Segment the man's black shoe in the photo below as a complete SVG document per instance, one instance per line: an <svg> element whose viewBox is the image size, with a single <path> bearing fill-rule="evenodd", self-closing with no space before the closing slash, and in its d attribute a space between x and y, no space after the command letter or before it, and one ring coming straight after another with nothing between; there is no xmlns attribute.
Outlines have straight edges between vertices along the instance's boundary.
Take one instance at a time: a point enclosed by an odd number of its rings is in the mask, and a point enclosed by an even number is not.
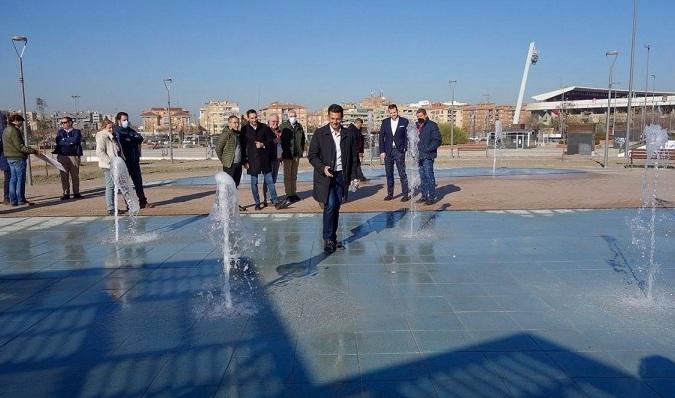
<svg viewBox="0 0 675 398"><path fill-rule="evenodd" d="M291 204L290 200L286 199L287 200L276 202L278 203L274 206L277 210L281 210L286 208L291 205Z"/></svg>
<svg viewBox="0 0 675 398"><path fill-rule="evenodd" d="M427 199L423 197L420 198L414 202L419 204L423 203L426 203L427 201Z"/></svg>
<svg viewBox="0 0 675 398"><path fill-rule="evenodd" d="M424 203L427 205L432 205L436 203L437 201L437 199L429 199Z"/></svg>
<svg viewBox="0 0 675 398"><path fill-rule="evenodd" d="M343 243L339 241L336 241L335 240L334 245L336 249L340 249L341 250L345 248L344 244Z"/></svg>
<svg viewBox="0 0 675 398"><path fill-rule="evenodd" d="M107 210L107 215L114 215L114 210Z"/></svg>
<svg viewBox="0 0 675 398"><path fill-rule="evenodd" d="M79 194L74 194L73 197L75 199L83 199L83 196L82 195L78 193Z"/></svg>
<svg viewBox="0 0 675 398"><path fill-rule="evenodd" d="M259 211L263 209L263 206L260 204L256 204L254 208L257 211Z"/></svg>
<svg viewBox="0 0 675 398"><path fill-rule="evenodd" d="M391 201L393 199L393 195L388 195L386 196L385 196L383 200L386 201Z"/></svg>
<svg viewBox="0 0 675 398"><path fill-rule="evenodd" d="M405 195L401 198L401 202L406 202L410 200L410 196L409 195Z"/></svg>
<svg viewBox="0 0 675 398"><path fill-rule="evenodd" d="M267 206L267 201L266 199L260 204L262 208L268 207Z"/></svg>
<svg viewBox="0 0 675 398"><path fill-rule="evenodd" d="M70 198L70 196L65 194L59 199L63 201L64 200L69 200Z"/></svg>
<svg viewBox="0 0 675 398"><path fill-rule="evenodd" d="M147 207L147 201L142 201L138 203L140 204L139 205L140 209L143 209Z"/></svg>
<svg viewBox="0 0 675 398"><path fill-rule="evenodd" d="M293 203L300 201L302 199L297 195L291 195L288 199Z"/></svg>
<svg viewBox="0 0 675 398"><path fill-rule="evenodd" d="M325 240L324 243L324 252L330 254L336 251L335 243L333 241L329 240Z"/></svg>
<svg viewBox="0 0 675 398"><path fill-rule="evenodd" d="M244 207L240 205L239 206L239 211L245 211L248 210Z"/></svg>

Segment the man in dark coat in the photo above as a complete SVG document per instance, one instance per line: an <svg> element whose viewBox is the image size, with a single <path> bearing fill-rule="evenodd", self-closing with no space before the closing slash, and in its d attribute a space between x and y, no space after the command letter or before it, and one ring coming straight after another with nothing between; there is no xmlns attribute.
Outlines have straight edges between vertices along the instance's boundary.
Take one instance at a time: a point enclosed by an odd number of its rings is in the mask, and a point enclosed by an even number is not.
<svg viewBox="0 0 675 398"><path fill-rule="evenodd" d="M116 122L117 126L113 132L113 137L115 141L120 149L118 155L122 157L128 170L131 179L134 185L135 190L139 200L139 204L140 208L144 208L148 206L148 202L144 192L143 183L140 165L141 149L141 145L144 140L144 138L132 128L131 128L127 112L119 112L116 116Z"/></svg>
<svg viewBox="0 0 675 398"><path fill-rule="evenodd" d="M328 108L329 124L316 130L312 138L308 152L308 159L314 169L313 180L313 198L323 205L323 229L324 251L329 254L340 248L344 248L343 244L337 241L337 233L340 206L347 196L347 183L352 180L357 164L358 155L354 138L341 124L343 116L343 107L333 104Z"/></svg>
<svg viewBox="0 0 675 398"><path fill-rule="evenodd" d="M410 199L408 181L405 166L405 154L407 150L407 133L408 119L398 116L398 110L396 104L390 104L388 107L390 117L383 120L381 125L379 138L380 156L385 165L385 169L387 181L387 194L384 199L386 201L392 200L394 191L394 165L396 165L401 182L402 196L401 201L405 202Z"/></svg>
<svg viewBox="0 0 675 398"><path fill-rule="evenodd" d="M442 138L437 124L428 119L427 113L424 108L420 108L417 112L417 121L416 125L419 136L418 148L419 152L418 157L418 161L421 184L421 198L416 201L419 203L424 203L427 205L432 205L437 201L436 190L436 185L433 167L434 161L437 156L437 149L442 143Z"/></svg>
<svg viewBox="0 0 675 398"><path fill-rule="evenodd" d="M282 153L284 172L284 185L288 201L293 203L301 200L297 193L297 178L299 162L305 150L305 135L303 127L297 120L297 114L295 110L288 110L288 120L281 124L282 133L281 137Z"/></svg>
<svg viewBox="0 0 675 398"><path fill-rule="evenodd" d="M276 145L274 142L274 136L269 127L263 123L258 122L257 113L254 109L249 109L246 113L248 123L242 127L241 134L245 144L242 146L243 154L243 163L250 177L252 195L255 202L255 210L262 210L263 207L260 202L258 186L258 175L262 173L264 176L264 183L267 187L272 203L276 206L280 206L273 180L271 158L270 151L276 151Z"/></svg>
<svg viewBox="0 0 675 398"><path fill-rule="evenodd" d="M351 134L353 134L357 149L357 167L354 174L356 178L360 181L369 181L364 175L362 169L362 163L361 159L365 151L365 146L364 144L365 140L362 132L363 130L363 120L360 118L356 118L352 124L348 128Z"/></svg>
<svg viewBox="0 0 675 398"><path fill-rule="evenodd" d="M57 155L57 160L63 167L66 171L60 171L60 176L63 193L61 200L66 200L70 199L70 182L72 181L73 198L78 199L82 198L79 189L80 182L79 173L83 151L81 142L82 140L82 134L80 130L73 127L73 118L66 116L60 120L61 127L57 132L55 142L55 148L53 153Z"/></svg>

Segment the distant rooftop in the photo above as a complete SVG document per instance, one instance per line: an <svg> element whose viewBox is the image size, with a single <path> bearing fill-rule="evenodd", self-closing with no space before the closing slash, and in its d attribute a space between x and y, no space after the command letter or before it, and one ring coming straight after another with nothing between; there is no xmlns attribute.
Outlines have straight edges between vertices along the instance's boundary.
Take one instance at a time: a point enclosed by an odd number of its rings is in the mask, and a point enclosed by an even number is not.
<svg viewBox="0 0 675 398"><path fill-rule="evenodd" d="M538 101L543 101L550 102L561 101L590 100L607 98L608 94L608 88L597 88L577 86L570 86L567 87L533 96L532 98ZM650 96L653 94L657 96L673 96L675 93L671 92L663 92L661 91L653 93L650 91L647 92L638 90L633 90L634 97L644 97L645 95ZM628 98L629 90L620 89L616 90L612 89L612 96L615 98Z"/></svg>

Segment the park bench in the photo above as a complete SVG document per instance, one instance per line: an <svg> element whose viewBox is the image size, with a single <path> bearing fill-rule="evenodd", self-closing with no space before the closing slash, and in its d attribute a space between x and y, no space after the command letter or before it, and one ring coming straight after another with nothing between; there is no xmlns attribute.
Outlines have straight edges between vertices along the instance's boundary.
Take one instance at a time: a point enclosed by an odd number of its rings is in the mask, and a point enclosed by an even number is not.
<svg viewBox="0 0 675 398"><path fill-rule="evenodd" d="M649 160L658 160L660 165L672 165L675 160L675 149L660 149L650 155ZM634 148L629 151L630 163L630 167L634 166L634 160L643 160L647 161L648 157L647 150L644 148Z"/></svg>
<svg viewBox="0 0 675 398"><path fill-rule="evenodd" d="M476 143L474 144L461 144L457 145L457 156L460 157L460 153L463 151L484 151L486 155L487 158L488 154L488 147L487 143Z"/></svg>

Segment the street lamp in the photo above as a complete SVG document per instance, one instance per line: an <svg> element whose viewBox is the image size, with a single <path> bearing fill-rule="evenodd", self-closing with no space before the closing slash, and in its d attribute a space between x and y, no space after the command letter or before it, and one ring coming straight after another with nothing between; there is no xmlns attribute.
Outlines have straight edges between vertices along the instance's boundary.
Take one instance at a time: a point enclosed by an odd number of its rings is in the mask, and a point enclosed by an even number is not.
<svg viewBox="0 0 675 398"><path fill-rule="evenodd" d="M454 157L454 134L455 116L454 111L455 93L454 89L457 82L457 80L449 80L449 82L451 93L451 102L450 111L452 116L451 117L451 135L450 139L451 151L451 157Z"/></svg>
<svg viewBox="0 0 675 398"><path fill-rule="evenodd" d="M606 123L606 132L604 154L603 168L606 168L608 163L608 150L609 140L611 103L612 79L612 73L615 62L619 52L614 50L606 52L606 56L608 60L609 64L608 94L607 114Z"/></svg>
<svg viewBox="0 0 675 398"><path fill-rule="evenodd" d="M655 74L651 74L650 76L652 77L652 112L651 121L652 125L654 123L655 113L655 102L656 104L655 95L655 78L656 78Z"/></svg>
<svg viewBox="0 0 675 398"><path fill-rule="evenodd" d="M73 98L74 104L74 114L73 112L74 120L74 125L77 125L77 99L81 97L78 95L71 95L72 100Z"/></svg>
<svg viewBox="0 0 675 398"><path fill-rule="evenodd" d="M30 145L29 141L27 125L28 121L26 109L26 103L24 79L23 64L22 60L24 52L26 48L28 40L26 36L13 36L11 40L19 61L20 72L19 79L21 87L22 101L22 109L24 121L23 126L23 134L25 145ZM30 186L33 186L32 175L32 170L29 156L27 159L27 179ZM17 47L17 43L23 43L20 53Z"/></svg>
<svg viewBox="0 0 675 398"><path fill-rule="evenodd" d="M637 21L637 0L633 0L632 27L632 34L630 56L629 88L629 92L627 104L627 118L626 127L625 146L624 157L628 159L628 152L630 145L630 140L632 116L632 107L631 103L633 95L634 60L634 55Z"/></svg>
<svg viewBox="0 0 675 398"><path fill-rule="evenodd" d="M169 121L169 154L172 165L174 161L173 154L173 140L172 127L171 116L170 93L170 87L172 83L172 78L163 79L164 84L167 91L168 105L167 109Z"/></svg>
<svg viewBox="0 0 675 398"><path fill-rule="evenodd" d="M651 45L648 43L643 46L647 49L647 57L646 70L645 81L644 102L644 106L642 112L642 132L644 135L644 130L646 123L646 116L648 92L649 65Z"/></svg>

